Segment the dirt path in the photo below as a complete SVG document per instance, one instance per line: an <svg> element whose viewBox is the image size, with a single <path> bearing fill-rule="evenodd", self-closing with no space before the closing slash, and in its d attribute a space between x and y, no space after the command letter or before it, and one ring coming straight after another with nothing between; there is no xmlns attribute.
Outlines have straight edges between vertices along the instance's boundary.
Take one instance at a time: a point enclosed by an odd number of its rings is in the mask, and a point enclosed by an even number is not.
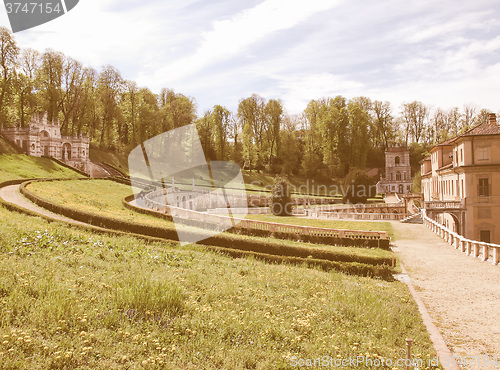
<svg viewBox="0 0 500 370"><path fill-rule="evenodd" d="M396 249L414 285L452 353L457 356L476 356L475 363L467 369L500 369L500 267L468 256L449 245L423 225L415 224L403 224L399 222L391 222L395 231L395 241ZM479 366L477 357L483 355L498 356L499 365L488 367L483 363Z"/></svg>
<svg viewBox="0 0 500 370"><path fill-rule="evenodd" d="M17 205L26 209L37 213L44 216L49 217L56 220L78 225L87 225L87 224L80 222L58 214L54 213L43 208L33 203L27 199L20 193L19 189L20 185L12 185L0 188L0 198L6 201Z"/></svg>

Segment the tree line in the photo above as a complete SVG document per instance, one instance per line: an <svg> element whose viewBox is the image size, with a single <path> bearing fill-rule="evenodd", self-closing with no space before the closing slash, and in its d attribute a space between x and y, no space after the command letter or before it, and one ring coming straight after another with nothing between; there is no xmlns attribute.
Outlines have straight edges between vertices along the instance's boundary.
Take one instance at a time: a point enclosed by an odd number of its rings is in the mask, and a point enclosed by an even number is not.
<svg viewBox="0 0 500 370"><path fill-rule="evenodd" d="M26 127L34 113L46 111L50 120L60 122L63 135L89 135L92 147L107 148L125 154L144 141L163 132L195 122L208 160L232 160L247 169L314 177L334 178L345 177L352 168L384 167L384 149L396 145L409 146L412 151L414 164L418 164L419 157L431 146L487 120L489 111L471 105L447 110L432 108L419 101L404 103L396 113L389 102L360 97L349 99L341 96L311 100L302 114L291 115L286 113L282 102L278 99L266 99L256 94L240 100L237 111L233 112L218 104L197 118L195 100L165 87L157 95L145 87L140 87L133 81L126 80L115 67L107 65L97 71L60 52L48 49L42 53L31 49L21 49L8 29L0 26L0 122L5 126Z"/></svg>

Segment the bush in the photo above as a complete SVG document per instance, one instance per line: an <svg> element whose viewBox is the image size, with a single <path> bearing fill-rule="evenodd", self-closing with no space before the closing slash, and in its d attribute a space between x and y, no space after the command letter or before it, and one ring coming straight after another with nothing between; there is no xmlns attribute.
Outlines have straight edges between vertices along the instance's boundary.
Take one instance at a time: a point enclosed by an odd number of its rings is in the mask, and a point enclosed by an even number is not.
<svg viewBox="0 0 500 370"><path fill-rule="evenodd" d="M360 203L367 203L368 198L372 198L376 196L376 184L375 179L367 175L365 171L358 169L353 169L347 175L344 180L342 192L343 196L343 203L349 203L353 204Z"/></svg>
<svg viewBox="0 0 500 370"><path fill-rule="evenodd" d="M293 205L290 192L290 186L288 180L284 174L276 176L273 188L271 204L271 210L274 215L279 216L288 216L292 215Z"/></svg>

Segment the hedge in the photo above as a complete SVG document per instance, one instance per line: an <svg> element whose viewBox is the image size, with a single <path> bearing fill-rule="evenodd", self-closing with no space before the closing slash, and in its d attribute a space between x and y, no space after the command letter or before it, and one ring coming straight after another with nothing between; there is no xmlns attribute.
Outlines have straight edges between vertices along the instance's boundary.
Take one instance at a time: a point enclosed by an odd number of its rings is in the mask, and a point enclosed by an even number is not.
<svg viewBox="0 0 500 370"><path fill-rule="evenodd" d="M207 239L199 241L197 244L208 246L215 246L223 248L260 253L278 256L305 258L310 258L322 260L344 262L355 262L373 265L392 265L392 259L387 257L363 256L340 253L316 248L312 248L283 245L276 242L256 240L238 237L228 234L218 234ZM97 215L55 204L32 193L25 188L31 181L22 184L20 189L25 196L36 204L51 211L79 221L83 222L96 226L164 239L178 241L178 237L174 228L171 229L134 223L104 216ZM42 181L58 181L56 178ZM143 211L147 213L148 209Z"/></svg>
<svg viewBox="0 0 500 370"><path fill-rule="evenodd" d="M381 265L348 261L325 260L320 258L313 258L314 251L327 252L327 251L316 250L304 248L298 248L312 252L305 258L293 256L276 255L249 250L227 247L210 245L207 243L202 243L205 249L209 250L236 258L241 258L250 256L268 263L286 263L296 265L303 265L312 268L320 268L326 271L333 270L353 275L380 278L386 280L393 280L393 270L386 264ZM137 233L133 233L128 230L123 231L104 229L90 225L73 225L77 227L99 233L125 235L127 235L152 241L165 241L164 237L158 237ZM36 202L40 202L39 206L48 205L55 210L62 209L70 210L68 208L56 205L46 201L28 191L25 187L31 182L40 180L12 180L0 184L0 188L10 185L14 185L21 184L21 192L31 198ZM11 210L21 212L33 216L40 216L36 213L23 208L0 199L0 204ZM125 221L120 221L105 217L88 214L86 215L101 221L112 221L117 224L131 224ZM41 216L49 221L58 221L49 217ZM45 181L52 181L65 180L67 179L46 179ZM298 249L295 247L278 246L290 249ZM231 241L227 238L215 238L221 240ZM264 245L274 245L265 241ZM344 255L338 255L341 257L347 257ZM88 180L86 178L78 180ZM360 262L364 258L359 258ZM258 244L255 242L250 244ZM376 257L370 257L376 259Z"/></svg>
<svg viewBox="0 0 500 370"><path fill-rule="evenodd" d="M278 239L282 239L306 242L308 243L358 247L363 248L379 248L385 250L390 250L390 239L373 239L351 238L339 238L324 236L305 235L292 233L274 232L267 230L245 228L237 225L225 231L230 233L258 237L272 237ZM144 208L131 205L129 202L133 200L135 196L131 195L122 200L122 204L127 208L136 212L149 215L167 220L172 222L172 217L161 212L150 210ZM191 222L192 226L197 226L201 228L207 223L197 223L195 221Z"/></svg>

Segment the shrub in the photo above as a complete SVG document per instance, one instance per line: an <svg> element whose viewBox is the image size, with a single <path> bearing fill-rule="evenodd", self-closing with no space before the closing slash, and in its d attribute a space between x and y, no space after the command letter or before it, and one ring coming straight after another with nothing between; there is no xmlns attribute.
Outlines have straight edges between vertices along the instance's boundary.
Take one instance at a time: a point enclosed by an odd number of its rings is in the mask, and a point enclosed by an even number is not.
<svg viewBox="0 0 500 370"><path fill-rule="evenodd" d="M271 205L271 210L274 215L279 216L288 216L292 214L293 206L290 191L290 186L288 180L284 174L277 176L273 187Z"/></svg>

